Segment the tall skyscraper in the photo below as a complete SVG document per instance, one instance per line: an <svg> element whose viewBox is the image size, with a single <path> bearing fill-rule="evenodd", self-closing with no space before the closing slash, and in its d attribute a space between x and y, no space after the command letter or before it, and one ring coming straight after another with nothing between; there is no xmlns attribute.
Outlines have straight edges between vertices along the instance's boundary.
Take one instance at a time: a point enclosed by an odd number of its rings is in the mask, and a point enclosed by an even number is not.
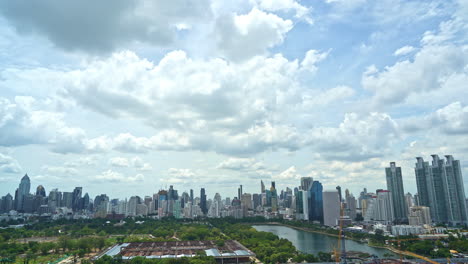
<svg viewBox="0 0 468 264"><path fill-rule="evenodd" d="M278 200L277 191L275 187L275 183L273 180L271 183L270 193L271 191L271 204L272 212L277 212L278 206Z"/></svg>
<svg viewBox="0 0 468 264"><path fill-rule="evenodd" d="M390 162L390 167L385 168L386 175L387 187L391 194L393 205L394 216L396 221L400 223L408 221L407 214L408 216L408 208L406 204L404 191L402 177L401 167L396 167L395 162Z"/></svg>
<svg viewBox="0 0 468 264"><path fill-rule="evenodd" d="M432 220L437 223L464 224L468 224L464 185L459 161L453 159L452 155L447 155L445 162L436 155L431 155L433 160L431 166L420 157L416 157L417 161L415 168L416 181L418 190L418 198L420 206L429 206Z"/></svg>
<svg viewBox="0 0 468 264"><path fill-rule="evenodd" d="M204 188L201 188L200 195L200 208L203 214L206 215L208 213L207 202L207 197Z"/></svg>
<svg viewBox="0 0 468 264"><path fill-rule="evenodd" d="M261 179L261 193L265 193L265 186L263 181Z"/></svg>
<svg viewBox="0 0 468 264"><path fill-rule="evenodd" d="M190 189L190 200L193 204L194 197L194 194L193 189Z"/></svg>
<svg viewBox="0 0 468 264"><path fill-rule="evenodd" d="M312 187L313 182L313 178L311 177L301 177L301 189L307 191Z"/></svg>
<svg viewBox="0 0 468 264"><path fill-rule="evenodd" d="M317 221L321 223L323 223L324 219L323 218L323 187L321 183L317 181L313 181L312 185L309 192L309 220L312 221Z"/></svg>
<svg viewBox="0 0 468 264"><path fill-rule="evenodd" d="M26 173L21 180L19 186L17 194L17 197L15 197L16 201L16 210L22 211L23 209L23 205L24 197L29 194L30 194L30 179L28 175Z"/></svg>
<svg viewBox="0 0 468 264"><path fill-rule="evenodd" d="M337 221L340 217L340 202L339 195L337 190L332 190L328 191L323 191L323 209L324 225L329 226L335 226L337 225Z"/></svg>
<svg viewBox="0 0 468 264"><path fill-rule="evenodd" d="M82 209L82 187L75 187L75 188L73 192L72 205L72 210L74 211L78 211Z"/></svg>
<svg viewBox="0 0 468 264"><path fill-rule="evenodd" d="M39 196L46 197L46 193L45 188L41 185L39 185L36 190L36 196Z"/></svg>

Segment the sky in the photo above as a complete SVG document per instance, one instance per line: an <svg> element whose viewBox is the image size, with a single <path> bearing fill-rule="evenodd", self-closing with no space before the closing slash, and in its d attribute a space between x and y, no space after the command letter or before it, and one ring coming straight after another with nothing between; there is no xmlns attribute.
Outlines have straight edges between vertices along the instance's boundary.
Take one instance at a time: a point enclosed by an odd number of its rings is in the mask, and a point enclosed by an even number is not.
<svg viewBox="0 0 468 264"><path fill-rule="evenodd" d="M323 183L325 190L339 185L357 195L365 186L370 191L386 187L385 168L393 161L402 167L405 192L417 193L414 172L415 156L431 161L431 154L450 155L461 161L465 182L468 178L468 0L451 1L443 0L307 0L140 0L68 1L52 0L36 1L0 1L0 195L14 193L23 174L28 173L33 191L40 183L48 191L54 188L67 192L80 185L92 197L105 192L112 198L150 195L173 184L180 192L205 187L210 198L218 191L222 196L234 197L241 183L245 192L260 193L260 179L268 186L275 180L278 189L299 186L300 177L310 176Z"/></svg>

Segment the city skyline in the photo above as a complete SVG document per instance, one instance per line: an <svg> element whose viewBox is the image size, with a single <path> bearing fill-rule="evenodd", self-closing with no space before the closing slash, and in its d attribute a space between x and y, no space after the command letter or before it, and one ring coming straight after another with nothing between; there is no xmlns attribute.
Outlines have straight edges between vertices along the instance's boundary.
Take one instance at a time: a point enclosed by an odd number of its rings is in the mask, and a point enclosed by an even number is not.
<svg viewBox="0 0 468 264"><path fill-rule="evenodd" d="M405 192L417 193L418 188L414 174L415 157L450 154L460 160L462 174L468 177L468 90L465 85L468 81L468 0L369 1L365 0L243 0L232 2L205 0L188 3L181 1L138 1L134 3L81 1L72 3L47 0L32 4L26 1L1 1L0 10L0 192L5 194L17 188L19 180L26 174L49 190L56 188L72 190L78 185L92 194L106 193L113 197L129 197L137 193L151 193L166 186L177 185L182 190L206 188L235 196L241 183L244 193L256 193L258 182L263 179L268 191L273 180L278 191L297 184L302 176L320 180L326 190L345 185L356 196L365 187L372 191L386 186L385 168L392 161L400 167Z"/></svg>

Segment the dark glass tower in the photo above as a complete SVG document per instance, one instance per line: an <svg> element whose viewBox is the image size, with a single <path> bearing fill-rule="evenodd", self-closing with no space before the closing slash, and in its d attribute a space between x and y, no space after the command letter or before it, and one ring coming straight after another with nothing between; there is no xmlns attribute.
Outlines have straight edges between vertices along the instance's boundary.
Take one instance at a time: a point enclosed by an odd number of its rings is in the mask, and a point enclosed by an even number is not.
<svg viewBox="0 0 468 264"><path fill-rule="evenodd" d="M204 188L201 188L200 197L200 208L203 214L206 215L208 211L207 204L207 197Z"/></svg>
<svg viewBox="0 0 468 264"><path fill-rule="evenodd" d="M385 168L386 174L387 188L391 193L393 204L393 208L395 219L398 223L403 223L408 221L407 215L408 213L406 202L404 195L404 191L402 177L401 167L396 167L395 162L391 162L389 168Z"/></svg>

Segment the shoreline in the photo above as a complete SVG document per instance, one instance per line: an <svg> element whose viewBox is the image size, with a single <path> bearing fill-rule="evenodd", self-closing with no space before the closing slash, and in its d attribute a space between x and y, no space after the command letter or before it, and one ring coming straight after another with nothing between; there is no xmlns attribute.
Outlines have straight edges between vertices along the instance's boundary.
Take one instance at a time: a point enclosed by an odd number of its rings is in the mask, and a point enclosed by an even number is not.
<svg viewBox="0 0 468 264"><path fill-rule="evenodd" d="M272 225L283 226L298 230L304 231L305 232L316 233L333 237L338 238L339 238L339 235L332 234L320 231L310 229L303 227L298 227L286 224L275 222L268 222L270 223L266 223L250 224L253 225ZM391 247L381 246L370 245L359 240L354 238L346 237L347 240L352 240L357 242L374 248L385 249L393 253L397 254L399 253L395 252L396 250Z"/></svg>

